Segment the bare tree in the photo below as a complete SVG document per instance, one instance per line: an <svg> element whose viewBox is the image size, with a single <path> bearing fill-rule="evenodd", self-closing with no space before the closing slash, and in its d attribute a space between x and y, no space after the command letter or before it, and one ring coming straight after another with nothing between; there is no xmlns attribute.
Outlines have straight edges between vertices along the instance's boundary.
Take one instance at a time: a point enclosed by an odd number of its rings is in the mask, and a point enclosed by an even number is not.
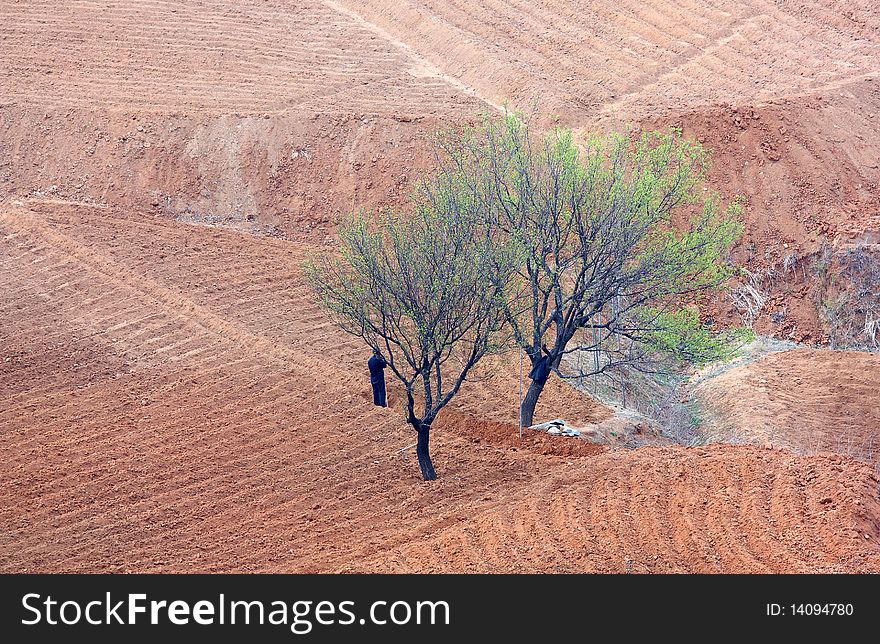
<svg viewBox="0 0 880 644"><path fill-rule="evenodd" d="M741 232L738 202L721 212L719 198L702 190L707 155L698 143L684 139L679 132L590 138L581 149L575 143L571 131L558 129L539 139L530 132L528 123L519 115L507 112L502 118L486 118L479 126L446 133L438 155L439 172L477 207L493 239L518 243L526 250L515 287L503 306L515 340L531 358L533 378L521 407L522 423L531 425L536 404L551 371L564 377L559 368L564 355L577 351L594 352L593 370L579 376L601 373L626 365L650 370L658 351L689 361L707 359L728 345L703 325L690 302L697 293L721 285L733 271L727 260L730 247ZM588 343L569 346L578 330L587 330ZM688 209L673 221L673 214L687 205Z"/></svg>
<svg viewBox="0 0 880 644"><path fill-rule="evenodd" d="M394 376L405 386L405 419L417 432L417 455L424 481L437 479L429 451L430 429L442 408L454 397L478 360L497 348L496 336L505 324L503 304L515 257L511 246L497 245L480 226L472 208L459 200L456 187L447 183L423 183L421 194L414 199L414 213L407 215L385 211L372 216L358 215L340 229L341 253L310 263L307 272L310 283L342 328L382 352Z"/></svg>

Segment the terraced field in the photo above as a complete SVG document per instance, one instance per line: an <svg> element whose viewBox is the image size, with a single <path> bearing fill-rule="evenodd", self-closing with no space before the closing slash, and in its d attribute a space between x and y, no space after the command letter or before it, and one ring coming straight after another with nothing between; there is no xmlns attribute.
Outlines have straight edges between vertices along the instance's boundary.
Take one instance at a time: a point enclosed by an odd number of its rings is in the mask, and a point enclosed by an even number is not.
<svg viewBox="0 0 880 644"><path fill-rule="evenodd" d="M375 35L361 20L318 1L276 2L113 2L78 1L61 3L47 1L0 3L0 31L5 57L2 79L7 100L49 107L171 111L187 111L235 114L262 114L288 110L380 113L433 110L456 100L456 91L437 69L417 62L405 49Z"/></svg>
<svg viewBox="0 0 880 644"><path fill-rule="evenodd" d="M391 386L389 411L371 407L363 347L334 328L311 298L300 274L303 258L332 251L337 217L353 209L399 204L430 159L427 143L435 129L510 104L527 110L538 93L537 118L587 130L679 125L714 149L712 179L726 198L740 192L748 198L747 235L736 257L755 270L776 267L787 253L806 258L823 243L880 233L880 16L872 1L504 2L210 0L57 2L0 0L0 526L0 571L427 571L780 572L880 570L880 501L873 467L844 455L726 445L618 450L534 434L515 439L518 366L512 356L489 360L436 427L433 448L440 481L421 484L408 430L394 406L402 392ZM811 427L835 427L840 416L868 428L877 416L868 404L853 412L837 394L850 390L859 406L877 366L849 362L857 387L846 389L827 376L842 360L824 351L816 373L775 365L769 395L753 399L763 432L777 432L777 418L796 419L801 387L820 393L808 408ZM767 333L819 339L805 264L772 285L775 298L757 327ZM558 381L548 388L537 415L584 423L602 420L611 412ZM770 323L769 314L787 305L785 323Z"/></svg>
<svg viewBox="0 0 880 644"><path fill-rule="evenodd" d="M360 570L753 571L866 570L879 564L876 486L869 467L838 457L799 458L784 452L747 447L673 448L607 453L602 448L561 456L473 441L486 417L509 415L517 386L514 374L468 384L462 403L437 430L435 458L442 477L437 485L419 485L413 454L397 452L413 441L397 410L371 407L362 348L327 324L300 284L299 267L305 249L289 243L159 219L123 216L98 209L44 203L29 209L6 205L1 216L3 353L0 381L3 465L0 564L4 570ZM541 414L578 409L571 390L551 390ZM608 413L580 398L580 419L585 422ZM516 431L509 422L491 431Z"/></svg>
<svg viewBox="0 0 880 644"><path fill-rule="evenodd" d="M880 356L871 353L798 349L774 354L752 363L738 366L701 384L695 392L716 414L715 431L729 440L743 440L786 447L800 453L838 452L859 458L876 465L880 473L880 393L875 380L880 370Z"/></svg>
<svg viewBox="0 0 880 644"><path fill-rule="evenodd" d="M878 33L875 6L867 0L843 4L721 0L680 2L625 0L613 3L551 1L536 3L524 0L479 2L342 0L338 3L365 15L398 38L407 40L420 55L476 88L480 95L496 102L511 98L521 103L538 97L577 126L596 116L633 119L663 111L680 111L721 102L752 103L815 91L828 91L877 72L876 51Z"/></svg>

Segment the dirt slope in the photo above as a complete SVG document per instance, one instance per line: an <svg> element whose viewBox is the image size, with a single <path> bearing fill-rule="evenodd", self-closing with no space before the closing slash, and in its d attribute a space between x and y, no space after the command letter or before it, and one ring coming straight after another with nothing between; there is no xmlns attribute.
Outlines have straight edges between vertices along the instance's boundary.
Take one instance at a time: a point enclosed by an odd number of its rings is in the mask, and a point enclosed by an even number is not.
<svg viewBox="0 0 880 644"><path fill-rule="evenodd" d="M247 230L270 230L322 240L339 215L358 207L399 202L420 162L426 136L445 119L458 120L485 105L468 90L398 45L378 36L360 19L313 0L295 3L248 0L241 2L0 2L0 196L55 198L132 207L197 221L223 222Z"/></svg>
<svg viewBox="0 0 880 644"><path fill-rule="evenodd" d="M299 279L300 246L274 239L79 206L47 203L32 210L5 205L0 213L0 347L0 419L3 460L0 472L0 567L5 571L238 571L427 570L544 571L863 571L880 569L880 515L876 479L868 466L837 456L797 457L782 451L727 446L606 453L594 446L555 456L534 440L520 446L493 440L505 426L469 417L469 405L477 403L482 414L506 418L510 403L495 393L503 380L511 397L517 383L499 366L492 378L467 384L464 401L435 432L435 461L442 478L436 485L419 483L413 453L397 451L413 441L398 412L369 406L363 349L326 322ZM552 390L541 413L556 414L570 405ZM582 401L581 418L602 417Z"/></svg>
<svg viewBox="0 0 880 644"><path fill-rule="evenodd" d="M715 0L641 2L634 0L610 3L550 1L474 2L433 0L339 0L328 5L342 5L365 16L443 70L478 90L477 94L497 103L507 98L524 105L540 94L544 113L560 115L571 126L598 118L630 121L657 114L725 102L754 103L773 98L825 90L877 72L876 48L880 38L875 5L867 0L852 3L747 1Z"/></svg>
<svg viewBox="0 0 880 644"><path fill-rule="evenodd" d="M801 453L812 454L827 451L849 454L875 464L880 464L880 355L856 352L799 349L772 354L755 362L734 368L699 385L695 392L716 419L714 430L736 440L787 447Z"/></svg>
<svg viewBox="0 0 880 644"><path fill-rule="evenodd" d="M711 179L725 197L746 196L747 233L735 256L754 272L776 270L786 255L808 258L822 243L876 237L880 230L880 16L873 2L714 0L594 3L458 2L365 0L128 2L18 2L0 1L0 198L52 198L115 206L321 243L332 236L338 219L351 210L401 203L417 174L430 162L427 140L436 128L496 109L503 100L527 110L539 94L538 115L546 125L555 119L580 130L679 125L712 149L715 161ZM758 331L808 342L824 341L807 277L804 284L765 283L764 289L781 303L760 313ZM729 301L714 304L719 320L739 320Z"/></svg>
<svg viewBox="0 0 880 644"><path fill-rule="evenodd" d="M0 498L0 569L7 571L431 571L880 571L878 480L869 465L835 455L802 456L753 446L618 451L529 433L516 440L517 365L514 358L488 362L435 429L435 461L442 478L433 486L419 483L408 430L397 413L370 406L362 346L335 329L309 295L298 270L305 253L328 248L339 216L353 209L400 203L428 157L426 141L437 127L496 109L505 98L525 109L539 92L538 117L582 130L679 125L715 151L712 179L726 198L740 192L748 198L747 235L736 256L755 270L772 269L790 252L806 258L824 241L857 240L880 232L880 17L873 1L709 0L596 3L343 0L31 1L0 0ZM876 422L870 387L874 364L843 364L819 354L806 363L755 368L781 393L752 392L753 371L729 377L731 418L750 400L757 428L776 443L792 443L801 415L826 448L842 425L867 427ZM775 299L757 323L759 330L802 339L822 339L803 270L767 285ZM601 421L609 412L556 382L545 395L538 415L583 423ZM735 320L735 313L718 301L717 316ZM770 323L769 314L786 308L782 323Z"/></svg>

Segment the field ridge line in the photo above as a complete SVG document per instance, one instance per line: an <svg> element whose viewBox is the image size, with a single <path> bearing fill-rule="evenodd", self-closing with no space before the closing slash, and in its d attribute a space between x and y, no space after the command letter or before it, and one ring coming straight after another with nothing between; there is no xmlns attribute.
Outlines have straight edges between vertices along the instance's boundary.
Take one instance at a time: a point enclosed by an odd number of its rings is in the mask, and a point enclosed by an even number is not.
<svg viewBox="0 0 880 644"><path fill-rule="evenodd" d="M476 89L445 73L442 70L412 49L407 43L397 38L380 26L368 20L358 13L332 0L321 0L322 4L335 11L353 20L359 25L372 32L402 52L426 71L429 76L442 80L467 95L474 96L497 111L504 112L504 106L495 102L479 93Z"/></svg>
<svg viewBox="0 0 880 644"><path fill-rule="evenodd" d="M241 349L251 348L261 350L267 357L285 360L299 355L294 350L282 347L261 336L250 333L183 295L176 292L143 275L134 275L130 269L76 241L63 233L54 230L36 214L17 209L3 208L0 212L0 223L11 229L38 237L92 270L127 288L134 290L154 301L167 312L185 317L212 334L237 341Z"/></svg>

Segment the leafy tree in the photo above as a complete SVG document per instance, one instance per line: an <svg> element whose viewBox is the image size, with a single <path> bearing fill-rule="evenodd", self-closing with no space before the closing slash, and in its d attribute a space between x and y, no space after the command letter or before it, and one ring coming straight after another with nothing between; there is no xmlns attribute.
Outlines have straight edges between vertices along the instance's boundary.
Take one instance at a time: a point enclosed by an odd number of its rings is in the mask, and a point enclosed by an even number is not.
<svg viewBox="0 0 880 644"><path fill-rule="evenodd" d="M579 148L570 130L556 129L542 137L535 136L522 116L510 112L499 118L487 118L477 126L445 133L438 154L438 183L455 187L459 201L471 203L495 243L520 246L524 253L513 288L496 281L496 287L509 293L502 307L514 338L531 360L533 378L520 410L523 424L532 425L535 406L551 371L564 377L559 368L564 355L578 351L595 352L594 368L586 376L624 366L653 370L661 353L698 363L726 353L731 338L714 337L687 308L699 293L722 286L733 271L728 259L729 249L741 233L737 200L723 210L718 196L703 189L707 160L700 143L683 138L679 131L591 137ZM571 342L579 332L588 342Z"/></svg>
<svg viewBox="0 0 880 644"><path fill-rule="evenodd" d="M414 198L411 215L388 211L356 216L340 227L341 253L314 261L307 266L307 276L312 287L343 329L382 352L394 376L405 386L405 419L418 432L417 455L424 480L437 479L429 451L430 429L442 408L449 403L479 360L497 347L493 340L505 324L504 306L506 291L517 260L516 245L499 243L487 236L465 191L442 176L440 181L423 183L421 191Z"/></svg>

